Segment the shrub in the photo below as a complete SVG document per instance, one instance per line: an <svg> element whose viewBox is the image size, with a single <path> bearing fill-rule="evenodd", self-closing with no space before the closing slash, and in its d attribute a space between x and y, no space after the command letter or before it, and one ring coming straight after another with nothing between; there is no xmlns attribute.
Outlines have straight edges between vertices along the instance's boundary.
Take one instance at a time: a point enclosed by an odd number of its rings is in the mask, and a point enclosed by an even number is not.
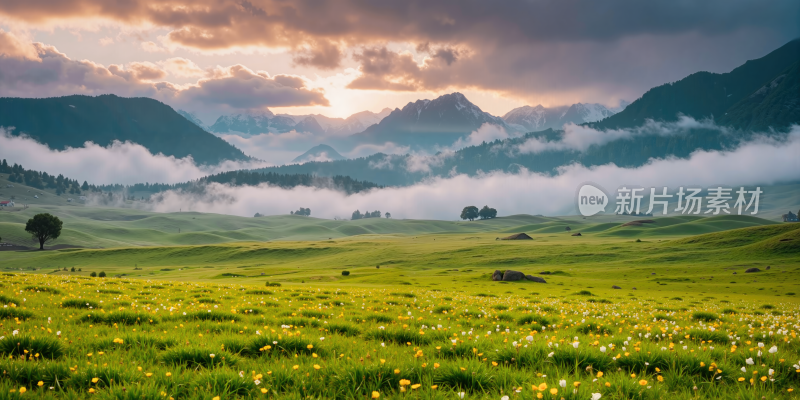
<svg viewBox="0 0 800 400"><path fill-rule="evenodd" d="M2 295L0 295L0 304L20 304L19 301L13 298Z"/></svg>
<svg viewBox="0 0 800 400"><path fill-rule="evenodd" d="M106 277L106 273L103 271L101 271L98 275L98 277L102 278Z"/></svg>
<svg viewBox="0 0 800 400"><path fill-rule="evenodd" d="M71 299L61 302L61 306L65 308L74 308L83 309L96 308L100 308L100 304L94 301L80 299Z"/></svg>
<svg viewBox="0 0 800 400"><path fill-rule="evenodd" d="M273 293L272 291L264 290L248 290L250 291L246 291L245 294L254 295L272 295Z"/></svg>
<svg viewBox="0 0 800 400"><path fill-rule="evenodd" d="M63 347L57 339L49 337L39 337L35 338L28 336L11 336L0 340L0 354L11 356L16 358L22 355L26 355L35 359L35 355L39 353L39 358L54 359L60 358L64 353Z"/></svg>
<svg viewBox="0 0 800 400"><path fill-rule="evenodd" d="M90 276L93 277L97 277L97 273L93 271L93 272L90 273Z"/></svg>
<svg viewBox="0 0 800 400"><path fill-rule="evenodd" d="M266 286L269 287L280 287L281 285L280 283L274 282L266 282Z"/></svg>
<svg viewBox="0 0 800 400"><path fill-rule="evenodd" d="M349 276L350 274L350 272L346 270L344 271L342 271L341 274L343 276Z"/></svg>
<svg viewBox="0 0 800 400"><path fill-rule="evenodd" d="M58 289L50 287L44 286L26 286L22 289L38 292L45 292L55 294L61 294L62 292Z"/></svg>
<svg viewBox="0 0 800 400"><path fill-rule="evenodd" d="M531 328L538 326L539 331L542 326L546 326L551 324L551 321L544 317L540 315L533 314L529 314L522 317L517 320L517 325L529 325L527 324L534 325Z"/></svg>
<svg viewBox="0 0 800 400"><path fill-rule="evenodd" d="M209 312L197 311L199 312L190 313L182 317L185 320L197 320L221 322L235 321L237 322L242 319L237 315L232 313L228 314L217 311L213 311Z"/></svg>
<svg viewBox="0 0 800 400"><path fill-rule="evenodd" d="M710 322L718 319L718 317L715 313L701 311L697 311L692 314L692 319L697 321L701 321Z"/></svg>
<svg viewBox="0 0 800 400"><path fill-rule="evenodd" d="M152 324L158 324L158 319L150 315L141 313L137 313L122 311L124 312L117 312L106 314L87 314L79 319L80 322L89 323L101 323L109 325L139 325L147 323Z"/></svg>
<svg viewBox="0 0 800 400"><path fill-rule="evenodd" d="M7 308L3 307L5 308L0 308L0 319L18 319L23 320L32 318L35 315L31 312L26 310L22 310L17 308Z"/></svg>
<svg viewBox="0 0 800 400"><path fill-rule="evenodd" d="M211 368L223 365L234 365L239 361L237 357L230 353L213 350L190 348L180 348L167 351L161 358L163 363L178 365L184 365L190 368L198 368L196 367Z"/></svg>

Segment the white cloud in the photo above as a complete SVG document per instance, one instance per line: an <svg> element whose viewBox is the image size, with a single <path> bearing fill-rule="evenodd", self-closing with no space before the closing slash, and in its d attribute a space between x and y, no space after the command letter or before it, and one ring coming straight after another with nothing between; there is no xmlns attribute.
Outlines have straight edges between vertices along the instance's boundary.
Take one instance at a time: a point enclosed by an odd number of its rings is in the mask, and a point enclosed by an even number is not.
<svg viewBox="0 0 800 400"><path fill-rule="evenodd" d="M758 138L731 151L697 151L688 159L671 159L654 160L639 168L621 168L612 164L589 168L577 164L561 168L555 177L523 171L517 174L491 173L473 177L458 175L445 178L433 178L413 186L390 188L349 195L333 190L301 187L289 190L264 185L257 187L231 187L223 185L212 185L202 196L177 192L167 192L152 208L157 211L175 211L179 209L249 216L257 212L268 215L283 214L298 207L310 207L313 215L321 218L346 217L354 210L377 209L391 212L395 218L438 219L455 220L461 208L467 205L489 205L497 209L501 216L521 213L551 215L575 214L574 196L578 187L585 182L594 182L611 191L624 185L639 185L647 187L671 187L695 185L706 187L717 185L763 185L800 180L800 127L795 127L783 143L772 139Z"/></svg>
<svg viewBox="0 0 800 400"><path fill-rule="evenodd" d="M643 135L676 135L683 134L692 129L711 129L725 132L726 128L717 126L711 120L704 120L698 121L690 117L681 116L678 121L668 123L656 122L648 119L643 126L630 129L607 130L601 131L586 126L576 125L571 123L564 125L560 140L549 141L535 137L526 140L511 150L523 154L534 154L546 151L577 151L582 152L594 145L602 145L616 140L627 139Z"/></svg>
<svg viewBox="0 0 800 400"><path fill-rule="evenodd" d="M153 155L143 146L128 142L122 143L116 142L106 148L87 141L82 148L69 148L62 151L53 150L27 137L9 135L0 127L0 159L7 159L10 164L17 163L28 169L47 172L51 174L62 174L69 178L96 184L173 183L184 182L219 172L242 169L267 167L268 163L259 163L227 161L215 166L197 166L190 157L180 159L162 154Z"/></svg>
<svg viewBox="0 0 800 400"><path fill-rule="evenodd" d="M465 138L459 138L449 149L456 150L471 146L478 146L485 142L489 143L495 140L504 140L513 137L517 137L518 135L509 134L505 129L499 126L487 123L485 123Z"/></svg>

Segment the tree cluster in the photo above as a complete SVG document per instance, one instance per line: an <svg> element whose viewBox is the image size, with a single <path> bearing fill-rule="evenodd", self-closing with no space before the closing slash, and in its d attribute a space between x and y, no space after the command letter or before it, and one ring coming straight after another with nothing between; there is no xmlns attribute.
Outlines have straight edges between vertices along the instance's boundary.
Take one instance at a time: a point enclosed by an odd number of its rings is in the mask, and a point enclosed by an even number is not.
<svg viewBox="0 0 800 400"><path fill-rule="evenodd" d="M370 212L366 211L362 214L358 209L351 214L351 220L356 220L368 218L382 218L382 213L378 210ZM387 212L385 215L385 218L391 218L391 213Z"/></svg>
<svg viewBox="0 0 800 400"><path fill-rule="evenodd" d="M311 211L310 208L306 208L300 207L299 210L295 211L290 211L290 214L297 215L305 216L309 216L311 215Z"/></svg>
<svg viewBox="0 0 800 400"><path fill-rule="evenodd" d="M493 208L486 206L479 210L476 206L468 206L463 208L460 217L463 220L468 220L472 221L479 218L482 219L489 219L496 218L497 214L497 210Z"/></svg>
<svg viewBox="0 0 800 400"><path fill-rule="evenodd" d="M42 172L24 169L21 165L15 164L11 167L4 158L0 164L0 173L6 173L10 174L8 180L12 182L23 184L38 189L55 189L57 195L67 193L80 195L84 191L91 191L96 192L101 190L96 186L90 185L85 180L82 185L76 180L72 180L65 177L61 174L57 176Z"/></svg>

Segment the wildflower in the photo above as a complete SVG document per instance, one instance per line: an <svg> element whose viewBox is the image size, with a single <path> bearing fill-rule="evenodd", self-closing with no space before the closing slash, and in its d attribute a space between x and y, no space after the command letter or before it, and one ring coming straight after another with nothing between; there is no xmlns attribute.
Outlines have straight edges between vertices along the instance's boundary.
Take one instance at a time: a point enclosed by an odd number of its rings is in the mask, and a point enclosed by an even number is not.
<svg viewBox="0 0 800 400"><path fill-rule="evenodd" d="M39 381L37 385L37 386L41 387L45 384L44 383L43 381Z"/></svg>
<svg viewBox="0 0 800 400"><path fill-rule="evenodd" d="M401 379L399 382L400 386L407 386L411 384L410 380L405 379Z"/></svg>
<svg viewBox="0 0 800 400"><path fill-rule="evenodd" d="M563 388L567 387L566 386L566 380L559 380L559 386Z"/></svg>
<svg viewBox="0 0 800 400"><path fill-rule="evenodd" d="M93 383L97 383L99 380L99 378L95 377L96 378L92 378L91 381Z"/></svg>
<svg viewBox="0 0 800 400"><path fill-rule="evenodd" d="M299 365L295 365L291 368L293 368L293 370L297 370L299 369Z"/></svg>
<svg viewBox="0 0 800 400"><path fill-rule="evenodd" d="M602 378L604 374L602 371L599 371L596 376L598 377L596 378Z"/></svg>
<svg viewBox="0 0 800 400"><path fill-rule="evenodd" d="M260 390L262 394L265 394L269 391L265 388L261 388ZM374 396L373 398L375 398Z"/></svg>
<svg viewBox="0 0 800 400"><path fill-rule="evenodd" d="M460 399L463 399L465 396L465 392L458 392L458 395Z"/></svg>
<svg viewBox="0 0 800 400"><path fill-rule="evenodd" d="M746 360L746 364L749 365L754 365L754 363L753 358L747 358Z"/></svg>
<svg viewBox="0 0 800 400"><path fill-rule="evenodd" d="M657 375L657 379L659 382L663 382L664 380L662 376L660 374L658 377Z"/></svg>
<svg viewBox="0 0 800 400"><path fill-rule="evenodd" d="M378 399L380 397L380 393L377 391L373 391L371 395L371 398L374 399ZM266 389L261 389L264 390Z"/></svg>
<svg viewBox="0 0 800 400"><path fill-rule="evenodd" d="M509 397L507 396L503 396L502 395L501 400L509 400Z"/></svg>
<svg viewBox="0 0 800 400"><path fill-rule="evenodd" d="M550 391L550 392L552 395L556 395L558 393L558 389L554 388L553 387Z"/></svg>
<svg viewBox="0 0 800 400"><path fill-rule="evenodd" d="M602 396L601 393L592 393L591 396L591 400L600 400Z"/></svg>
<svg viewBox="0 0 800 400"><path fill-rule="evenodd" d="M642 386L646 386L648 382L645 380L640 380L639 383Z"/></svg>
<svg viewBox="0 0 800 400"><path fill-rule="evenodd" d="M209 357L213 359L214 357L215 359L215 354L209 354Z"/></svg>
<svg viewBox="0 0 800 400"><path fill-rule="evenodd" d="M546 383L541 383L538 388L539 391L545 391L547 388L548 387Z"/></svg>
<svg viewBox="0 0 800 400"><path fill-rule="evenodd" d="M21 394L25 393L28 390L24 387L20 387L19 392Z"/></svg>
<svg viewBox="0 0 800 400"><path fill-rule="evenodd" d="M413 384L412 386L411 384L411 389L415 390L419 388L420 386L421 388L421 384Z"/></svg>
<svg viewBox="0 0 800 400"><path fill-rule="evenodd" d="M777 346L773 346L767 351L772 354L776 353L778 349L777 350Z"/></svg>
<svg viewBox="0 0 800 400"><path fill-rule="evenodd" d="M171 372L167 372L165 375L168 377L171 377L172 375L172 373Z"/></svg>
<svg viewBox="0 0 800 400"><path fill-rule="evenodd" d="M745 381L745 378L743 377L741 377L737 379L739 380L737 381L741 382Z"/></svg>
<svg viewBox="0 0 800 400"><path fill-rule="evenodd" d="M605 346L601 346L599 350L604 353L606 352L607 348Z"/></svg>
<svg viewBox="0 0 800 400"><path fill-rule="evenodd" d="M572 344L575 349L577 349L578 348L580 343L576 341L577 342L575 342Z"/></svg>
<svg viewBox="0 0 800 400"><path fill-rule="evenodd" d="M320 370L321 368L322 367L316 364L312 366L314 367L313 368L316 370Z"/></svg>

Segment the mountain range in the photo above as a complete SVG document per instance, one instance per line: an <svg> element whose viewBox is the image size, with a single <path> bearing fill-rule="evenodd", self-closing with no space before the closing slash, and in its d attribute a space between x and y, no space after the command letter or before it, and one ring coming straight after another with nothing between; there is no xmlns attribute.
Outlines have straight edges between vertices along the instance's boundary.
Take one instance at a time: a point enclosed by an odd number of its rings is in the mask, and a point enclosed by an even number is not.
<svg viewBox="0 0 800 400"><path fill-rule="evenodd" d="M385 109L378 113L364 111L343 119L312 115L275 114L266 109L259 112L220 116L211 126L206 126L192 113L174 110L161 102L146 98L122 98L114 95L90 96L78 95L44 99L0 98L0 127L12 128L12 135L25 134L54 149L80 147L88 140L105 147L117 140L138 143L153 152L178 157L193 156L198 163L209 164L227 160L249 160L243 152L213 134L255 135L266 132L281 133L295 130L321 136L329 144L346 151L365 144L394 144L428 152L450 146L485 124L497 125L519 139L538 137L551 140L560 136L560 129L567 123L583 124L599 130L640 127L648 120L675 122L682 114L697 119L712 118L718 124L744 131L784 131L792 124L800 124L800 40L794 40L759 59L749 61L727 73L698 72L678 81L655 87L619 112L597 104L574 104L568 107L525 106L510 111L502 118L483 111L460 93L447 94L431 100L418 100L393 110ZM613 162L619 165L637 165L642 157L680 156L697 149L717 149L728 139L697 131L679 139L674 136L610 142L581 154L566 151L537 154L535 158L521 163L502 156L482 153L491 149L478 146L461 152L463 164L442 164L462 171L506 169L514 163L536 171L549 171L556 166L578 161L590 165ZM334 173L384 184L395 184L420 179L416 173L409 178L381 180L370 176L364 165L344 160L326 162L324 169L311 160L334 160L334 149L316 148L295 160L306 164L290 167L291 173ZM385 162L384 155L364 160ZM297 148L299 154L308 147Z"/></svg>
<svg viewBox="0 0 800 400"><path fill-rule="evenodd" d="M697 119L712 118L718 123L741 129L765 128L786 129L790 124L800 122L797 118L800 93L793 84L796 80L800 58L800 39L796 39L758 59L749 61L727 73L696 72L676 82L662 85L651 89L620 112L603 120L589 125L599 129L613 129L640 126L648 119L659 121L676 121L681 114ZM761 112L755 109L762 104ZM785 74L787 79L778 78ZM770 96L760 97L768 92ZM766 104L760 102L767 99ZM768 110L763 105L769 105Z"/></svg>
<svg viewBox="0 0 800 400"><path fill-rule="evenodd" d="M449 154L438 154L421 161L418 156L375 154L371 156L322 164L312 162L264 169L276 173L313 173L323 175L345 175L385 185L409 185L432 176L446 176L454 171L471 175L494 171L516 172L521 168L542 173L555 173L559 167L575 163L587 166L596 166L611 163L621 167L639 167L654 158L685 158L699 150L713 151L731 148L764 132L779 139L792 124L800 124L800 40L795 40L759 59L750 61L726 74L696 73L676 82L654 88L616 114L595 122L585 122L587 126L599 129L639 128L640 133L598 143L581 150L553 146L548 150L533 152L519 151L526 141L534 140L543 143L561 140L563 131L552 128L525 134L519 137L466 147ZM676 121L682 114L697 119L712 118L719 125L735 128L728 131L702 126L667 135L657 131L649 133L640 127L648 120L667 122ZM552 116L562 118L567 115L555 113L542 107L522 107L505 115L517 125L544 126ZM427 168L419 168L420 160ZM721 97L717 91L728 93Z"/></svg>
<svg viewBox="0 0 800 400"><path fill-rule="evenodd" d="M319 114L309 115L303 115L275 114L266 109L260 111L220 116L212 125L203 128L213 133L220 134L236 134L244 136L250 136L265 133L284 133L294 130L299 132L338 137L345 137L352 134L363 131L369 126L377 123L390 113L390 109L386 108L380 112L363 111L352 115L345 119L327 117Z"/></svg>
<svg viewBox="0 0 800 400"><path fill-rule="evenodd" d="M599 121L612 115L616 114L619 110L615 109L610 109L600 104L589 104L577 103L570 106L554 107L548 108L538 105L534 107L528 106L519 107L512 110L505 114L502 118L506 123L520 127L526 132L539 131L550 129L561 129L566 123L580 124ZM628 103L624 102L619 106L622 110Z"/></svg>
<svg viewBox="0 0 800 400"><path fill-rule="evenodd" d="M181 158L191 155L197 164L215 164L227 160L249 160L248 156L227 142L203 130L167 105L151 98L125 98L114 95L86 96L81 94L54 98L0 98L0 127L13 128L11 135L24 134L53 149L62 150L68 147L83 147L87 141L106 147L116 141L137 143L147 148L154 154L160 153Z"/></svg>

